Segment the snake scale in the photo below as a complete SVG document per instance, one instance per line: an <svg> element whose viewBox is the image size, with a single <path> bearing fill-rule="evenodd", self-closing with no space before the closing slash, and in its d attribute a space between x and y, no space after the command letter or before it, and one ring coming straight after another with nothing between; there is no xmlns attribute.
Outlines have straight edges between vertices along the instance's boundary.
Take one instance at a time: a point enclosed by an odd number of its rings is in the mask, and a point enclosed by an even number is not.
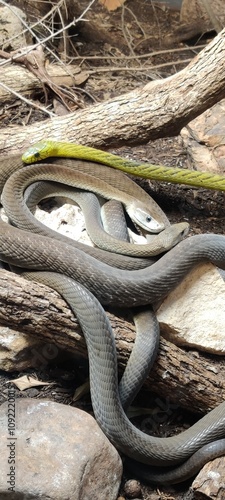
<svg viewBox="0 0 225 500"><path fill-rule="evenodd" d="M209 460L211 456L217 456L225 453L225 435L225 403L221 404L191 427L180 434L169 438L159 438L145 434L131 424L123 409L118 390L116 350L110 325L99 302L112 305L130 307L154 303L166 296L194 266L203 261L209 261L225 270L225 236L211 234L194 236L182 241L150 266L143 269L129 270L118 269L87 254L82 250L60 241L55 241L53 246L51 238L12 227L0 221L0 258L6 262L26 269L48 271L41 274L40 279L59 291L69 303L77 316L84 332L89 352L92 402L95 416L100 426L115 446L129 457L144 464L161 467L161 475L148 468L147 476L149 480L165 482L180 482L194 473L203 462ZM202 462L198 460L201 453L205 456ZM179 466L174 470L170 470L171 466ZM91 315L86 313L91 309ZM94 331L94 335L89 332Z"/></svg>

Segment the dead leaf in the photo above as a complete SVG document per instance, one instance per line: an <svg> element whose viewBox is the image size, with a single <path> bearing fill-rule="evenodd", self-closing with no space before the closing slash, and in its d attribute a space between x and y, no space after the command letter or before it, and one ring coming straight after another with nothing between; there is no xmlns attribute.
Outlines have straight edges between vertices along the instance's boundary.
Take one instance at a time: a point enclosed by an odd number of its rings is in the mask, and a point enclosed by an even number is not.
<svg viewBox="0 0 225 500"><path fill-rule="evenodd" d="M100 3L109 11L113 11L115 10L125 3L126 0L99 0L99 4Z"/></svg>
<svg viewBox="0 0 225 500"><path fill-rule="evenodd" d="M25 376L20 377L17 379L11 380L10 382L14 383L20 391L33 387L47 385L51 385L54 383L43 382L37 380L37 379L25 375Z"/></svg>
<svg viewBox="0 0 225 500"><path fill-rule="evenodd" d="M90 387L89 380L81 385L76 389L73 397L73 401L77 401L84 395L88 394L90 390Z"/></svg>
<svg viewBox="0 0 225 500"><path fill-rule="evenodd" d="M72 76L70 75L62 75L61 72L57 75L57 66L55 65L54 69L52 65L47 67L51 69L51 78L52 82L58 85L68 86L72 86L74 85L79 86L83 84L89 77L89 73L86 71L80 71L79 73L75 74L73 72L73 68L69 67L71 74L72 72Z"/></svg>

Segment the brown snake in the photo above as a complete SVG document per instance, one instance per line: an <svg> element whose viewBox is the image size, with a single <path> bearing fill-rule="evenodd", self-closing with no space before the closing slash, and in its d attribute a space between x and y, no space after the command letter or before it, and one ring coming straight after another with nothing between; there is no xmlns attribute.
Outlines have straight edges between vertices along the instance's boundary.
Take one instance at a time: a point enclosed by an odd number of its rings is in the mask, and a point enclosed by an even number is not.
<svg viewBox="0 0 225 500"><path fill-rule="evenodd" d="M52 242L51 238L35 235L0 222L0 258L4 261L23 268L57 272L67 277L44 273L40 279L59 290L72 307L80 322L86 338L89 354L92 402L95 416L100 426L115 446L128 456L145 464L164 467L179 465L191 458L196 468L200 448L225 436L225 403L221 404L191 427L180 434L169 438L159 438L145 434L131 424L123 410L118 391L116 351L110 325L100 304L110 304L120 307L124 306L128 307L154 303L167 295L196 264L207 260L224 269L225 265L225 237L213 234L194 236L181 242L152 265L144 269L129 271L114 268L85 253L81 250L59 241ZM178 473L178 480L174 471L163 474L166 482L178 482L187 477L187 469L184 474ZM217 455L225 453L224 439L214 445L217 449ZM159 477L150 472L149 478L158 481ZM89 288L89 293L82 285ZM94 330L95 334L90 334Z"/></svg>
<svg viewBox="0 0 225 500"><path fill-rule="evenodd" d="M122 201L125 196L125 192L122 192L115 188L110 186L101 179L96 179L88 174L71 168L66 168L52 163L50 168L46 168L46 164L42 164L25 167L13 173L4 186L2 194L2 203L13 224L26 229L30 227L28 217L25 218L26 207L23 203L23 194L25 189L31 184L39 180L47 180L61 182L67 185L90 190L94 190L100 195L104 194L108 198L112 198ZM150 242L145 245L133 245L129 243L117 240L117 246L112 246L112 251L123 253L127 255L146 256L155 256L169 249L181 240L186 233L189 227L187 223L183 222L169 226L154 237ZM140 211L136 222L145 223L142 217L143 211L146 216L147 210L142 202L138 207L138 199L133 202L133 198L129 195L126 195L127 200L125 204L129 214L132 212L133 218L139 209L141 212L141 217L139 217ZM90 212L91 222L93 223L94 217ZM18 208L14 211L14 203L17 203ZM109 251L110 244L106 247ZM23 219L25 219L25 223L23 225ZM144 207L142 211L140 207Z"/></svg>

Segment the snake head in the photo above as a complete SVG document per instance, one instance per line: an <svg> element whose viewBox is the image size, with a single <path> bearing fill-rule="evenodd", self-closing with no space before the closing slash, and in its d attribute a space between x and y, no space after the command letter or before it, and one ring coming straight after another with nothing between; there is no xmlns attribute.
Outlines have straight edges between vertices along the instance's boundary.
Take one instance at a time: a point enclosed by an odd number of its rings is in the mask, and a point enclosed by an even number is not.
<svg viewBox="0 0 225 500"><path fill-rule="evenodd" d="M168 251L169 250L176 245L188 234L189 230L189 224L186 222L180 222L182 223L177 223L172 225L168 227L162 232L160 234L160 240L164 251Z"/></svg>
<svg viewBox="0 0 225 500"><path fill-rule="evenodd" d="M50 156L53 156L54 151L49 152L50 144L52 148L53 144L54 146L54 142L49 140L43 140L41 141L36 143L30 147L23 153L22 157L22 161L27 164L36 162L46 158Z"/></svg>
<svg viewBox="0 0 225 500"><path fill-rule="evenodd" d="M128 206L126 206L126 209L130 217L134 223L142 228L146 231L155 234L157 234L164 230L165 226L164 223L160 222L157 221L146 207L140 203L134 202L136 203L132 203Z"/></svg>

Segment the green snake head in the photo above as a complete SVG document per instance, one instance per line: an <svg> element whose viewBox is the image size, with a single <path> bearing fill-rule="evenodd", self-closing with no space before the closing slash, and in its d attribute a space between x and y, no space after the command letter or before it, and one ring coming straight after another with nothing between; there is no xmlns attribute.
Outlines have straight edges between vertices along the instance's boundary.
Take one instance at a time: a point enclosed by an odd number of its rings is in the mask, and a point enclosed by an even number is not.
<svg viewBox="0 0 225 500"><path fill-rule="evenodd" d="M22 160L23 162L28 164L36 162L46 158L50 156L54 156L54 151L49 149L49 144L53 145L54 143L50 141L46 141L42 140L42 141L36 143L30 147L24 152L22 156Z"/></svg>

